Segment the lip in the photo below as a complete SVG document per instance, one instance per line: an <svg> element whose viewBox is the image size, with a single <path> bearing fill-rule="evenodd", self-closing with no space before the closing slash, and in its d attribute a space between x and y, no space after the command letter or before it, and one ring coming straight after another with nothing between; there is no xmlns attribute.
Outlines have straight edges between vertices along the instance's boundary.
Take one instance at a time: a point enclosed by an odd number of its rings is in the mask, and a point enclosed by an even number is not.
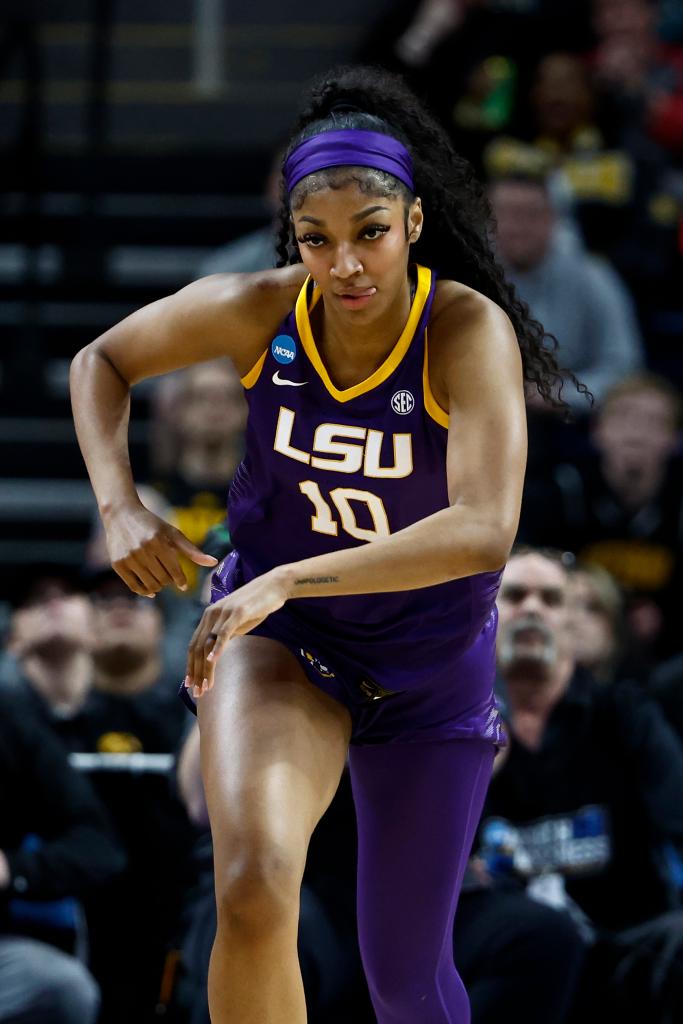
<svg viewBox="0 0 683 1024"><path fill-rule="evenodd" d="M372 300L377 290L375 286L364 289L349 289L343 292L334 292L335 298L339 300L344 307L348 309L358 309L363 308Z"/></svg>

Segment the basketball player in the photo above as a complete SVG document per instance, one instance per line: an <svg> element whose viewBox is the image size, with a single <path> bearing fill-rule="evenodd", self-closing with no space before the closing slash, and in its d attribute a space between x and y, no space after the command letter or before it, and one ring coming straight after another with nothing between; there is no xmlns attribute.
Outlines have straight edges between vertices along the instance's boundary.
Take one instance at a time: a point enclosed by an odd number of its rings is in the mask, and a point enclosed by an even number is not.
<svg viewBox="0 0 683 1024"><path fill-rule="evenodd" d="M210 967L209 998L213 1024L304 1024L306 1008L296 952L299 891L310 833L330 803L348 754L359 827L358 917L363 960L379 1024L467 1024L469 1001L453 964L451 935L457 896L502 731L492 692L497 587L516 532L525 462L524 379L548 399L560 377L539 324L529 320L491 255L483 193L434 121L399 80L372 69L353 68L330 74L314 88L284 162L279 269L251 275L215 275L135 313L80 352L73 363L72 388L78 435L105 525L112 565L135 593L152 596L167 584L183 585L178 553L206 566L214 562L141 505L134 488L126 450L129 387L143 378L227 354L241 375L250 407L246 454L229 492L229 522L235 550L214 572L212 598L189 647L185 697L198 705L204 781L214 840L218 928Z"/></svg>

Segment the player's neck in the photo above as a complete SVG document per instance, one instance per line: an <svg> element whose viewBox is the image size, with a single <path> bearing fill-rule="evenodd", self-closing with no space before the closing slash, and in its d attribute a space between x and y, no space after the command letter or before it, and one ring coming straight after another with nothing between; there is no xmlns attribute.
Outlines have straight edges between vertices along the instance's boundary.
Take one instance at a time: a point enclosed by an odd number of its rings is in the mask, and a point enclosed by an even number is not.
<svg viewBox="0 0 683 1024"><path fill-rule="evenodd" d="M390 306L385 315L367 323L355 322L353 316L345 316L337 308L326 308L318 318L316 338L320 354L331 378L337 387L347 388L366 379L383 363L395 346L405 328L411 308L411 293L408 286Z"/></svg>

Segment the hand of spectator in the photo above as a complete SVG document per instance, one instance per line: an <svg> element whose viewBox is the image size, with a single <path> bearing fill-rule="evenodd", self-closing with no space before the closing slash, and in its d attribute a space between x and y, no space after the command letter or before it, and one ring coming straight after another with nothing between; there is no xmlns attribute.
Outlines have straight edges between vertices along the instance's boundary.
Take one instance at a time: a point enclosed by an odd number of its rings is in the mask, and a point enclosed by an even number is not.
<svg viewBox="0 0 683 1024"><path fill-rule="evenodd" d="M199 698L213 686L215 669L218 660L229 640L234 636L247 633L284 604L289 595L287 582L282 574L276 569L254 579L228 596L207 607L189 645L185 686L192 691L194 697Z"/></svg>
<svg viewBox="0 0 683 1024"><path fill-rule="evenodd" d="M7 889L9 885L11 877L9 865L7 858L4 852L0 849L0 891Z"/></svg>
<svg viewBox="0 0 683 1024"><path fill-rule="evenodd" d="M182 554L198 565L212 567L217 564L217 559L203 552L193 544L176 528L145 508L141 503L119 507L103 516L106 533L107 547L112 567L134 593L144 596L152 597L166 585L174 584L181 590L187 589L187 581L181 567L178 555Z"/></svg>

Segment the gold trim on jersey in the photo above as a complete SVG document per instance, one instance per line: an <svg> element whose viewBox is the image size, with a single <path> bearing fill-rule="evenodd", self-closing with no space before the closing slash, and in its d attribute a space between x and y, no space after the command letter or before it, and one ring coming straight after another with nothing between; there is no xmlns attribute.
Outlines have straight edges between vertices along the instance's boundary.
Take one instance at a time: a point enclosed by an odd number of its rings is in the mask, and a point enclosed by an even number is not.
<svg viewBox="0 0 683 1024"><path fill-rule="evenodd" d="M429 377L428 354L428 333L425 329L424 361L423 366L423 397L425 409L432 419L447 430L449 426L449 415L437 402L432 392Z"/></svg>
<svg viewBox="0 0 683 1024"><path fill-rule="evenodd" d="M430 291L431 283L431 270L417 264L417 287L407 322L396 344L384 361L368 378L349 388L340 390L334 385L320 356L311 330L307 297L310 276L306 279L297 299L295 310L296 322L300 339L307 356L323 382L328 392L339 402L346 402L368 392L385 381L398 366L408 351ZM320 291L316 285L313 295L311 310L320 296Z"/></svg>
<svg viewBox="0 0 683 1024"><path fill-rule="evenodd" d="M250 389L257 383L264 365L268 350L266 349L248 373L240 379L242 386L246 389Z"/></svg>
<svg viewBox="0 0 683 1024"><path fill-rule="evenodd" d="M240 378L240 382L245 389L250 389L256 384L260 377L266 357L268 353L267 347L254 365L244 377ZM310 314L320 298L320 293L318 289L318 293L313 295L308 311Z"/></svg>

